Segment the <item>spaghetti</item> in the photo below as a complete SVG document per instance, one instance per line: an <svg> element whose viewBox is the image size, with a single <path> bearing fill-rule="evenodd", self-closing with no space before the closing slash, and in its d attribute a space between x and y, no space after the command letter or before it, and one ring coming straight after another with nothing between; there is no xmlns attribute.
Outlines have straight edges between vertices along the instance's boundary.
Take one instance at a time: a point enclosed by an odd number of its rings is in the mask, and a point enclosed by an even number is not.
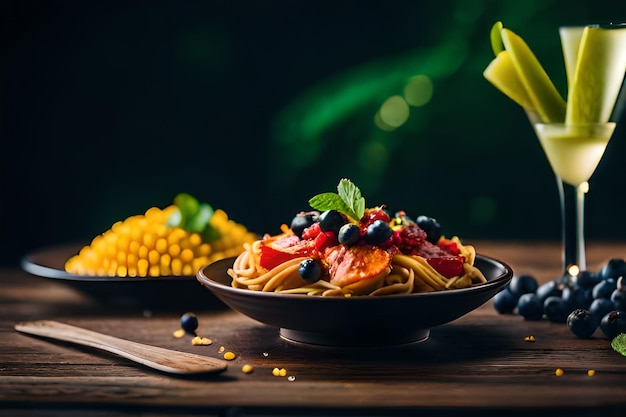
<svg viewBox="0 0 626 417"><path fill-rule="evenodd" d="M464 260L462 274L451 277L444 276L428 263L427 259L421 256L397 253L392 256L390 265L377 275L359 280L342 286L333 284L328 273L311 283L304 281L299 272L300 263L309 257L299 256L288 260L271 269L264 268L259 263L263 240L258 240L251 244L244 244L244 252L237 257L228 272L233 279L231 286L255 291L274 292L289 294L302 294L316 296L339 296L366 295L377 296L397 294L406 294L438 291L468 287L472 285L487 282L481 271L473 265L475 258L475 248L470 245L463 245L456 239L452 239L457 245Z"/></svg>

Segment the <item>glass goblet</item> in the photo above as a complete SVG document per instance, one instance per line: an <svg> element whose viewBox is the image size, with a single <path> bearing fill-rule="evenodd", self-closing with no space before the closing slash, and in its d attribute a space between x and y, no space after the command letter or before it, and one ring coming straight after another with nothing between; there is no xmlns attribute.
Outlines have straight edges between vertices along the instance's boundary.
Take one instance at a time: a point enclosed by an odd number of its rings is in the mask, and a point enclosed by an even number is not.
<svg viewBox="0 0 626 417"><path fill-rule="evenodd" d="M604 153L616 126L614 122L605 123L586 123L576 124L554 123L533 123L534 128L545 154L556 177L559 190L561 207L563 251L563 272L567 273L570 266L575 264L581 270L586 270L586 258L584 224L584 209L585 195L589 190L588 181L596 169Z"/></svg>

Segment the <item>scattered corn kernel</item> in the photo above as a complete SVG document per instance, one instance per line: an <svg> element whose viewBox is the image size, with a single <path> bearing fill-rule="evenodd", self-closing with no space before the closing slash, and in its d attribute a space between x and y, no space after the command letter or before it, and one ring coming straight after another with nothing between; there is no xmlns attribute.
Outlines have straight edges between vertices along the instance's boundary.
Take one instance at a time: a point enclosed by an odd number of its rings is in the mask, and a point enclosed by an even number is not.
<svg viewBox="0 0 626 417"><path fill-rule="evenodd" d="M254 369L251 365L247 364L242 367L242 372L248 374L252 373Z"/></svg>
<svg viewBox="0 0 626 417"><path fill-rule="evenodd" d="M172 333L175 338L180 338L184 337L186 332L182 329L178 329Z"/></svg>
<svg viewBox="0 0 626 417"><path fill-rule="evenodd" d="M196 346L199 345L210 345L213 343L211 339L204 337L197 336L192 339L192 345Z"/></svg>
<svg viewBox="0 0 626 417"><path fill-rule="evenodd" d="M226 360L234 360L236 358L236 354L232 352L229 351L224 353L223 358Z"/></svg>
<svg viewBox="0 0 626 417"><path fill-rule="evenodd" d="M555 373L556 376L559 377L564 375L564 370L561 368L556 368Z"/></svg>
<svg viewBox="0 0 626 417"><path fill-rule="evenodd" d="M527 336L523 339L527 342L535 342L536 340L534 336L532 335L528 336Z"/></svg>
<svg viewBox="0 0 626 417"><path fill-rule="evenodd" d="M282 377L286 376L287 374L287 370L284 368L273 368L272 373L273 376Z"/></svg>
<svg viewBox="0 0 626 417"><path fill-rule="evenodd" d="M587 374L590 378L591 377L595 375L595 370L591 369L587 371Z"/></svg>
<svg viewBox="0 0 626 417"><path fill-rule="evenodd" d="M219 350L218 348L218 353L220 353L220 354L224 352L225 351L225 347L224 346L220 346Z"/></svg>

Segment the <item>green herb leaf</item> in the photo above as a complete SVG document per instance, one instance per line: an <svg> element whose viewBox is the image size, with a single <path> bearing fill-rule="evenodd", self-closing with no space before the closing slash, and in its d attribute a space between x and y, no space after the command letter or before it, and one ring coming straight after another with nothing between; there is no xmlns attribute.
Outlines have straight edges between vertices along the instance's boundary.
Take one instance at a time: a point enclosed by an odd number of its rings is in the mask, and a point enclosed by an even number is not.
<svg viewBox="0 0 626 417"><path fill-rule="evenodd" d="M194 216L199 209L199 202L192 196L188 194L184 193L179 193L174 199L174 203L177 207L180 213L179 225L174 225L187 230L187 225Z"/></svg>
<svg viewBox="0 0 626 417"><path fill-rule="evenodd" d="M196 212L192 217L188 219L187 226L189 231L201 233L205 229L208 223L214 212L211 206L205 203L203 203L198 206L198 210Z"/></svg>
<svg viewBox="0 0 626 417"><path fill-rule="evenodd" d="M362 197L360 189L348 179L342 179L338 185L338 193L341 198L351 210L355 220L360 220L364 213L365 209L365 199Z"/></svg>
<svg viewBox="0 0 626 417"><path fill-rule="evenodd" d="M208 203L199 203L197 199L190 195L185 193L180 193L174 199L174 203L178 209L168 220L167 225L179 227L191 233L199 233L205 242L210 242L220 238L219 232L208 223L214 212L213 208Z"/></svg>
<svg viewBox="0 0 626 417"><path fill-rule="evenodd" d="M321 211L331 210L335 210L344 212L350 209L344 202L338 194L332 193L324 193L314 196L308 201L312 208Z"/></svg>
<svg viewBox="0 0 626 417"><path fill-rule="evenodd" d="M361 219L365 211L365 200L362 196L359 188L348 179L342 179L337 186L338 193L324 193L316 195L309 200L310 207L320 211L335 210L341 212L357 221Z"/></svg>
<svg viewBox="0 0 626 417"><path fill-rule="evenodd" d="M612 348L619 353L624 356L626 356L626 335L625 333L621 333L614 338L611 343Z"/></svg>

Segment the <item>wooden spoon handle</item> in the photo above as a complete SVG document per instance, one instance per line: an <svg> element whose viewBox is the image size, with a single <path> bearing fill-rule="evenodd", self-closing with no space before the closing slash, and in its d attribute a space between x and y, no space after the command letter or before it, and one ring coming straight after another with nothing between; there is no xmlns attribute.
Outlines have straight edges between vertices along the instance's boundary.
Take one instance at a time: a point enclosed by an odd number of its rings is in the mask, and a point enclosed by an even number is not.
<svg viewBox="0 0 626 417"><path fill-rule="evenodd" d="M127 340L51 320L32 321L16 323L14 327L17 331L29 334L70 342L103 350L131 360L164 372L180 374L215 373L224 371L227 367L226 361L215 358L157 347Z"/></svg>

